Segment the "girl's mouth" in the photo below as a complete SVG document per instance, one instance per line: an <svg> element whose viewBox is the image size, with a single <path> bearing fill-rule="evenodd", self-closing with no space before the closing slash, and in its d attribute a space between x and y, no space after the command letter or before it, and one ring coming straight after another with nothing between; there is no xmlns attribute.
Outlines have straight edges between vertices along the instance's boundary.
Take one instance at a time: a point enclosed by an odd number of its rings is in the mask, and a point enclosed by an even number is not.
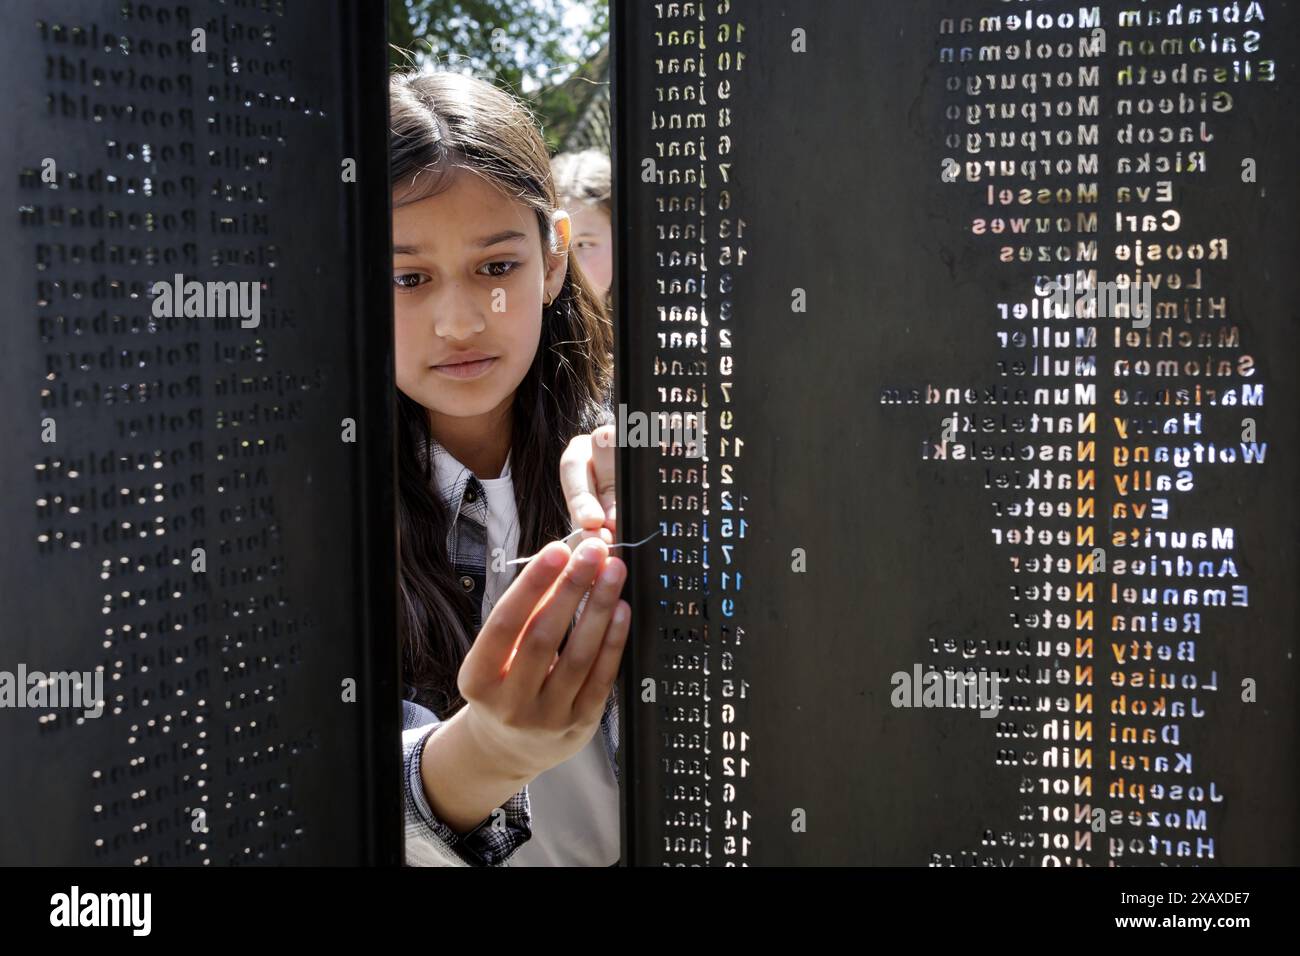
<svg viewBox="0 0 1300 956"><path fill-rule="evenodd" d="M497 357L487 357L470 361L454 362L432 366L434 370L444 375L461 380L465 380L477 378L487 373L496 363Z"/></svg>

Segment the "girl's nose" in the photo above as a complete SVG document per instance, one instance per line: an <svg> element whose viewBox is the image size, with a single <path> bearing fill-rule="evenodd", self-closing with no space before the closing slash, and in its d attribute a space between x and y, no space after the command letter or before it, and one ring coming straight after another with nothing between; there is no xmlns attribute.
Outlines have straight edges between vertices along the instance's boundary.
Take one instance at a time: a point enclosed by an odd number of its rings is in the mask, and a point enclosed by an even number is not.
<svg viewBox="0 0 1300 956"><path fill-rule="evenodd" d="M482 331L486 326L483 308L473 290L462 283L449 283L431 300L430 305L433 311L435 333L441 337L460 340L467 338Z"/></svg>

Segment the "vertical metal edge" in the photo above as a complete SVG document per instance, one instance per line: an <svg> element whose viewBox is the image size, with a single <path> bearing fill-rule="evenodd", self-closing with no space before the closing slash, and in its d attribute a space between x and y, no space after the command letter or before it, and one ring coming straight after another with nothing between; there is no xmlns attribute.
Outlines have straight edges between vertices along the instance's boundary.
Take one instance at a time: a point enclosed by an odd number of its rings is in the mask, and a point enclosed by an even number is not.
<svg viewBox="0 0 1300 956"><path fill-rule="evenodd" d="M623 75L628 59L625 55L627 36L623 5L615 0L610 5L611 59L610 63L611 157L613 204L611 253L614 265L614 278L612 299L615 367L614 374L614 411L617 428L617 410L627 399L626 377L619 372L631 369L631 363L627 288L627 263L623 239L624 228L628 227L626 178L622 174L622 158L627 142L627 111L621 107L626 87ZM630 566L638 560L634 554L625 552L623 559L629 564L628 599L632 612L628 639L621 666L620 745L617 756L620 774L620 827L621 843L620 866L636 866L636 809L633 751L636 706L639 701L632 662L638 648L636 578ZM618 503L615 541L629 541L625 506L635 492L629 450L619 444L616 456L616 499Z"/></svg>
<svg viewBox="0 0 1300 956"><path fill-rule="evenodd" d="M357 182L352 185L347 209L356 245L351 300L359 424L357 475L360 504L353 514L358 524L358 658L362 704L361 779L363 864L374 866L399 866L403 863L400 722L400 654L397 634L396 423L391 281L391 221L388 146L389 113L388 104L387 5L347 0L341 17L344 75L354 79L344 94L345 150L357 160Z"/></svg>

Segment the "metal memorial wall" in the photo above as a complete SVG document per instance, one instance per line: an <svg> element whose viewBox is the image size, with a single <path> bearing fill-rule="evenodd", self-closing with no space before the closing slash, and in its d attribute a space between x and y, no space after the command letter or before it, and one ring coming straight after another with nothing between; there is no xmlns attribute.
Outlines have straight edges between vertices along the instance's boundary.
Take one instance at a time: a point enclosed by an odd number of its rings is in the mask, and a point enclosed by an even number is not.
<svg viewBox="0 0 1300 956"><path fill-rule="evenodd" d="M652 865L881 864L928 866L1217 866L1300 863L1297 676L1297 187L1297 16L1294 2L978 0L637 2L613 5L620 541L656 537L630 555L634 637L624 677L625 861Z"/></svg>
<svg viewBox="0 0 1300 956"><path fill-rule="evenodd" d="M0 765L0 862L158 865L396 862L400 860L394 578L385 59L383 12L364 2L75 0L55 4L20 0L6 5L3 37L5 254L0 265L5 318L0 336L0 436L6 545L0 564Z"/></svg>

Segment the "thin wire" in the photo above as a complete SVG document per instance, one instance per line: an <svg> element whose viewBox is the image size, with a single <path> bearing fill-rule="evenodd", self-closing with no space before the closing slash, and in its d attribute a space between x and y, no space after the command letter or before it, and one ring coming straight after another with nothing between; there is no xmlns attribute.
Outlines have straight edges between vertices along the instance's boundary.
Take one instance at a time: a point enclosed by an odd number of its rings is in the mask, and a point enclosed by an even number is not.
<svg viewBox="0 0 1300 956"><path fill-rule="evenodd" d="M659 530L654 532L637 542L624 542L607 545L609 549L624 547L631 548L639 547L659 534ZM507 565L525 564L538 556L542 552L527 557L519 558L506 562ZM571 540L584 533L586 529L578 529L561 540L568 546Z"/></svg>

